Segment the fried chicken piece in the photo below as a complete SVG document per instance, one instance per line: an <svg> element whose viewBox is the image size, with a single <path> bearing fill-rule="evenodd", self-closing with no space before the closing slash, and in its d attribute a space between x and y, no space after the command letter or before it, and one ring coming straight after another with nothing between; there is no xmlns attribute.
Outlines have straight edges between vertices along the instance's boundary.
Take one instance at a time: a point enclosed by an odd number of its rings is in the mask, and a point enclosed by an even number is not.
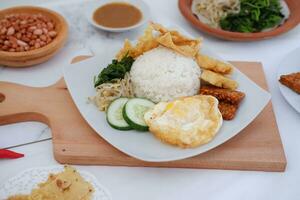
<svg viewBox="0 0 300 200"><path fill-rule="evenodd" d="M235 117L236 113L236 112L238 109L238 105L236 105L225 102L220 101L218 107L221 113L224 120L231 120Z"/></svg>
<svg viewBox="0 0 300 200"><path fill-rule="evenodd" d="M197 63L198 64L200 68L209 70L213 71L217 73L225 74L229 74L232 73L233 69L232 65L210 57L202 54L198 53L195 58Z"/></svg>
<svg viewBox="0 0 300 200"><path fill-rule="evenodd" d="M207 70L203 70L202 74L201 75L201 79L211 84L212 85L223 88L234 90L238 87L238 83L235 81L229 78L217 73Z"/></svg>
<svg viewBox="0 0 300 200"><path fill-rule="evenodd" d="M300 93L300 72L296 72L298 73L293 73L286 75L281 75L280 78L280 83L286 86L292 90L298 93L299 95Z"/></svg>
<svg viewBox="0 0 300 200"><path fill-rule="evenodd" d="M205 95L211 95L215 97L220 101L223 101L231 104L235 104L237 105L242 101L245 96L245 95L243 92L226 89L218 88L214 86L202 86L200 90L200 94Z"/></svg>

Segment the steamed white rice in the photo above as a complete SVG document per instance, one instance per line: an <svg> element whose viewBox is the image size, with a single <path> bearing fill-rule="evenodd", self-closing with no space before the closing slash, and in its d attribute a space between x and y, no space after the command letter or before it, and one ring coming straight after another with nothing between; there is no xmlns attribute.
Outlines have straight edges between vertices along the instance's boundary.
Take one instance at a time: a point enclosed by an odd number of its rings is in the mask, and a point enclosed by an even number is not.
<svg viewBox="0 0 300 200"><path fill-rule="evenodd" d="M145 53L137 58L133 64L130 73L134 92L136 97L143 97L153 101L153 102L170 101L182 96L192 96L198 93L200 86L200 81L199 77L201 72L196 62L191 58L182 55L170 49L160 46Z"/></svg>

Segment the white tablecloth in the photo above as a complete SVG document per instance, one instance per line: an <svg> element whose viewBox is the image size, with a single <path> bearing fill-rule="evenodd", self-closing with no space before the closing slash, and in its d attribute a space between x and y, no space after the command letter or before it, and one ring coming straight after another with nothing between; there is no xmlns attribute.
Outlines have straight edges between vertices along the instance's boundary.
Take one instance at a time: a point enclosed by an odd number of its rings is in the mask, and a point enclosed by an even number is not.
<svg viewBox="0 0 300 200"><path fill-rule="evenodd" d="M300 192L299 188L300 178L300 161L299 157L300 143L300 116L284 99L281 95L278 88L276 74L278 67L285 67L277 65L281 59L290 51L300 46L300 27L295 28L294 30L286 34L270 40L254 42L235 42L225 41L213 38L198 31L191 27L180 14L178 9L176 0L145 0L151 8L151 12L154 20L162 21L168 19L179 25L190 33L204 37L204 43L224 58L230 60L260 61L264 64L264 68L272 97L272 102L274 106L277 121L285 151L288 163L286 172L282 173L239 171L207 170L178 169L140 168L94 166L78 166L78 168L83 169L92 173L110 190L114 199L128 199L132 200L139 199L170 199L174 200L185 199L208 199L212 200L227 199L237 199L250 200L257 199L288 200L295 200L300 199ZM52 155L52 146L51 141L46 141L38 143L15 148L13 150L25 153L27 157L16 160L0 160L0 183L22 170L32 167L52 165L57 164ZM53 1L49 4L47 0L40 1L34 0L2 0L0 3L0 8L17 4L32 3L50 5L58 1ZM87 43L85 47L91 49L97 56L97 46L91 43ZM1 70L6 80L15 79L16 74L12 74L5 76L6 71ZM22 130L19 128L14 128L15 125L10 125L8 130L14 133ZM47 74L41 72L40 75L47 79ZM28 85L33 77L28 76ZM32 124L30 128L37 126L37 124ZM1 131L5 129L0 129L0 141L1 139ZM69 2L65 0L61 3ZM87 30L81 30L83 33ZM75 4L74 0L71 4ZM75 11L72 15L76 15Z"/></svg>

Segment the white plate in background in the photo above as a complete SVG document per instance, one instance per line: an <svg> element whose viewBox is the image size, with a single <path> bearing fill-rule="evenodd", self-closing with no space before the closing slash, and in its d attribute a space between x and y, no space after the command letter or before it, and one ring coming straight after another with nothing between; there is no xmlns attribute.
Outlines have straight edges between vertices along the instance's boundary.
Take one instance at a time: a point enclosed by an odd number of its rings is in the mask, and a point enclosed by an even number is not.
<svg viewBox="0 0 300 200"><path fill-rule="evenodd" d="M297 48L288 54L279 64L279 68L277 73L277 77L279 81L281 75L286 75L291 73L300 72L300 48ZM300 113L300 95L295 92L278 81L279 88L282 94L287 101L294 109Z"/></svg>
<svg viewBox="0 0 300 200"><path fill-rule="evenodd" d="M246 96L242 102L235 118L230 121L224 121L220 130L212 141L196 148L187 149L183 149L163 143L157 139L149 132L138 132L134 130L126 131L120 131L110 127L106 120L105 113L98 110L95 105L87 103L87 98L96 94L93 84L93 80L94 76L98 75L101 70L109 64L123 44L123 42L115 46L103 47L103 53L94 57L75 64L69 65L64 68L64 77L69 90L74 101L77 107L84 118L95 131L110 144L121 151L131 156L141 160L155 162L162 162L182 159L198 155L216 147L220 145L236 135L256 118L270 100L270 94L264 90L237 69L235 69L232 78L236 80L239 84L238 90L245 92ZM216 58L220 58L216 54L202 47L201 52ZM181 32L188 36L192 37L176 26L168 26Z"/></svg>

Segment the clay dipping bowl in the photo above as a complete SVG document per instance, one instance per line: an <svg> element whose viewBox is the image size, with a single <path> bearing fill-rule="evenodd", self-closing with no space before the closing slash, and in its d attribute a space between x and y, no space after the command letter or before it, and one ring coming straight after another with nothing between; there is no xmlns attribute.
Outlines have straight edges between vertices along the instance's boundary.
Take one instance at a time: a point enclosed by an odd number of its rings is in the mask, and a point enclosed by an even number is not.
<svg viewBox="0 0 300 200"><path fill-rule="evenodd" d="M244 33L225 31L225 30L213 28L206 24L202 22L192 13L191 6L193 0L179 0L178 3L179 8L182 14L186 19L188 21L196 28L208 34L222 39L236 41L253 41L267 39L280 35L287 32L297 26L300 22L300 5L299 0L284 0L289 8L290 12L290 16L283 24L276 28L272 30L264 32L252 33Z"/></svg>
<svg viewBox="0 0 300 200"><path fill-rule="evenodd" d="M13 7L6 9L0 10L0 20L4 18L6 15L13 14L27 13L28 14L41 14L46 17L52 20L55 24L55 30L57 34L55 38L48 44L40 48L32 50L20 52L11 52L0 50L0 65L12 67L25 67L34 65L42 63L46 61L56 54L58 50L62 48L65 43L67 39L68 33L68 25L65 19L59 14L51 10L45 8L29 6L21 6L19 7Z"/></svg>

